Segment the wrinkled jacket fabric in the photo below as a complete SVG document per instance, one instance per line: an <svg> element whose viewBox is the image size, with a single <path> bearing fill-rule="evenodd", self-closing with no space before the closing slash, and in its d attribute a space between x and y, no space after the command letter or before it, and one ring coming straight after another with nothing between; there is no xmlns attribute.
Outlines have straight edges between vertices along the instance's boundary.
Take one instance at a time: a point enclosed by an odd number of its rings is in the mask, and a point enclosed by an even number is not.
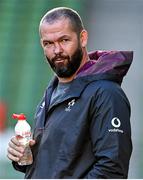
<svg viewBox="0 0 143 180"><path fill-rule="evenodd" d="M72 82L69 89L57 101L50 105L50 97L59 80L55 77L46 90L43 98L37 109L35 119L35 128L33 137L37 142L32 149L34 158L33 164L28 166L20 166L16 163L12 162L16 169L25 173L25 178L48 178L46 179L55 178L90 178L127 178L130 158L132 150L130 118L130 105L128 100L120 85L130 66L133 56L133 52L123 51L97 51L89 54L90 59L78 72L75 79Z"/></svg>

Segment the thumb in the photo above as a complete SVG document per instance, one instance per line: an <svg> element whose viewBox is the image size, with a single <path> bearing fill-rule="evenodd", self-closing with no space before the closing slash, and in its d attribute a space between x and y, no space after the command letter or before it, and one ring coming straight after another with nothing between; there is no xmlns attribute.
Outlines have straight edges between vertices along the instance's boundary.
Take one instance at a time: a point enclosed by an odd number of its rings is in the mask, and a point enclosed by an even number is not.
<svg viewBox="0 0 143 180"><path fill-rule="evenodd" d="M29 141L29 145L31 146L35 145L36 141L32 139Z"/></svg>

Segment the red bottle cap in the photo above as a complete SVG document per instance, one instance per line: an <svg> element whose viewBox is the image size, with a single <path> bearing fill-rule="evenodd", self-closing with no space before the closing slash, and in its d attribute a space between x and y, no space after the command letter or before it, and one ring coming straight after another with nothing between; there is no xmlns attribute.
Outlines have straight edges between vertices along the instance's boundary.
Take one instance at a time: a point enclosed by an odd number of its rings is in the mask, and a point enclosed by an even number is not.
<svg viewBox="0 0 143 180"><path fill-rule="evenodd" d="M23 114L13 114L12 117L14 119L22 120L26 120L26 116Z"/></svg>

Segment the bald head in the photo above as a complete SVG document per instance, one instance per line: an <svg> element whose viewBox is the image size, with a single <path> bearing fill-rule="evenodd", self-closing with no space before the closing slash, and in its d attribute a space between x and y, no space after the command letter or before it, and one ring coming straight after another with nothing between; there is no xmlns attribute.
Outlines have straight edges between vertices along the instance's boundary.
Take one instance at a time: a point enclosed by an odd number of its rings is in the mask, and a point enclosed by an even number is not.
<svg viewBox="0 0 143 180"><path fill-rule="evenodd" d="M39 31L40 33L40 28L43 23L53 24L54 23L57 21L64 19L68 19L70 23L72 29L78 36L80 33L84 28L81 18L77 12L72 9L65 7L58 7L60 8L55 8L47 12L43 17L40 22Z"/></svg>

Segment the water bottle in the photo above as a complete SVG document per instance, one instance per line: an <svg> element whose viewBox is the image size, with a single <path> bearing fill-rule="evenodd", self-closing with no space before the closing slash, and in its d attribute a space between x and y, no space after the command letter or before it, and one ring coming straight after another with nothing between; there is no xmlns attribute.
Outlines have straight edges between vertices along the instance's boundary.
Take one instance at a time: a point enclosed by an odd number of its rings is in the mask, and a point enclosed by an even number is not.
<svg viewBox="0 0 143 180"><path fill-rule="evenodd" d="M22 166L24 165L28 165L32 164L33 160L33 158L30 146L29 147L29 142L31 138L31 128L27 121L26 120L26 116L23 114L13 114L12 117L13 119L17 119L18 120L15 126L15 134L17 138L20 143L24 148L25 150L24 149L24 154L19 161L18 164Z"/></svg>

